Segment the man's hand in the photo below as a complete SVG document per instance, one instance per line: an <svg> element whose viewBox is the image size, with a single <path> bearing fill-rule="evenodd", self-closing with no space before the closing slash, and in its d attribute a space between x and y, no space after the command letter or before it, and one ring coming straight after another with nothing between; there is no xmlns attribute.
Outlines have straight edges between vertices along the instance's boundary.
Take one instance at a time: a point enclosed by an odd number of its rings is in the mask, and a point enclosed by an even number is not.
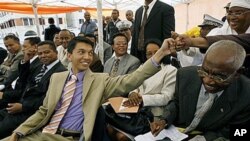
<svg viewBox="0 0 250 141"><path fill-rule="evenodd" d="M17 135L14 131L14 133L12 133L11 137L10 135L9 141L18 141L19 135Z"/></svg>
<svg viewBox="0 0 250 141"><path fill-rule="evenodd" d="M176 52L175 47L176 47L176 43L174 39L170 38L166 39L165 39L162 44L161 48L157 51L153 57L153 60L157 63L159 64L161 60L164 56L170 55L172 53Z"/></svg>
<svg viewBox="0 0 250 141"><path fill-rule="evenodd" d="M3 97L3 92L0 92L0 101Z"/></svg>
<svg viewBox="0 0 250 141"><path fill-rule="evenodd" d="M187 49L192 46L192 42L190 37L184 34L179 34L175 32L171 32L171 36L174 40L175 39L176 44L176 48L177 52L179 50Z"/></svg>
<svg viewBox="0 0 250 141"><path fill-rule="evenodd" d="M128 107L136 106L141 104L143 100L142 101L142 97L139 93L133 92L129 95L127 102L126 100L123 104L123 106Z"/></svg>
<svg viewBox="0 0 250 141"><path fill-rule="evenodd" d="M20 103L8 103L8 108L5 109L7 110L9 114L13 114L17 113L22 112L22 104Z"/></svg>
<svg viewBox="0 0 250 141"><path fill-rule="evenodd" d="M29 47L31 48L22 49L24 56L23 61L26 62L33 58L35 55L37 51L35 48Z"/></svg>
<svg viewBox="0 0 250 141"><path fill-rule="evenodd" d="M150 123L151 133L155 136L157 136L166 126L166 121L164 120L157 120L155 121L154 121Z"/></svg>

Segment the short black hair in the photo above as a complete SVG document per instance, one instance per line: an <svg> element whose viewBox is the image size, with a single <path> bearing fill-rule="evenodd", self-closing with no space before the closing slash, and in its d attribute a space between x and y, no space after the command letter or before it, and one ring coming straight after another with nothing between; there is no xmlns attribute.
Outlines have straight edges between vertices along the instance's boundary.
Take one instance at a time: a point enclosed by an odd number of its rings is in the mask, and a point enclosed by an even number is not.
<svg viewBox="0 0 250 141"><path fill-rule="evenodd" d="M118 14L119 16L119 10L118 9L114 9L111 11L116 11Z"/></svg>
<svg viewBox="0 0 250 141"><path fill-rule="evenodd" d="M85 43L91 45L92 48L94 48L94 43L85 37L81 37L77 36L78 37L74 37L68 44L67 48L67 52L72 54L72 53L75 48L78 42L79 43Z"/></svg>
<svg viewBox="0 0 250 141"><path fill-rule="evenodd" d="M155 44L160 47L158 48L161 48L162 43L159 39L153 38L146 40L145 45L144 43L145 50L146 50L149 44ZM168 56L163 56L165 57L161 60L161 64L162 63L166 65L171 63L171 59L170 55L166 55Z"/></svg>
<svg viewBox="0 0 250 141"><path fill-rule="evenodd" d="M12 39L17 42L20 43L20 40L16 35L12 34L8 34L8 35L4 37L4 40Z"/></svg>
<svg viewBox="0 0 250 141"><path fill-rule="evenodd" d="M159 49L161 47L162 43L159 39L151 38L153 39L150 39L146 40L145 45L144 43L144 48L147 49L148 44L157 44L155 45L159 46Z"/></svg>
<svg viewBox="0 0 250 141"><path fill-rule="evenodd" d="M57 53L57 50L55 45L54 42L53 42L49 40L45 40L47 41L43 41L39 43L38 43L37 47L38 45L38 47L44 45L49 45L50 49L51 49L55 52Z"/></svg>
<svg viewBox="0 0 250 141"><path fill-rule="evenodd" d="M119 32L119 33L114 34L113 39L111 43L111 45L114 45L114 39L119 36L125 37L125 38L127 42L128 45L128 39L126 35L122 33Z"/></svg>
<svg viewBox="0 0 250 141"><path fill-rule="evenodd" d="M28 40L31 45L34 45L40 43L41 41L40 37L27 37L29 38L25 38L24 40Z"/></svg>
<svg viewBox="0 0 250 141"><path fill-rule="evenodd" d="M96 42L96 36L93 34L85 34L84 37L88 38L86 37L94 38Z"/></svg>
<svg viewBox="0 0 250 141"><path fill-rule="evenodd" d="M49 19L48 17L48 23L50 24L54 24L54 20L51 16Z"/></svg>

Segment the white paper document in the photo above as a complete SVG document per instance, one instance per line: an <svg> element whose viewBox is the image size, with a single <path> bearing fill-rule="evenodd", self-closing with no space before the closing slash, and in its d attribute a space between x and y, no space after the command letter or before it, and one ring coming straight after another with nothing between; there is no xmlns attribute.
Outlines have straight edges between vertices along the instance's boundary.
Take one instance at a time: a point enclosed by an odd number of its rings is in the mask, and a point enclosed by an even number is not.
<svg viewBox="0 0 250 141"><path fill-rule="evenodd" d="M166 137L170 138L173 141L181 141L189 136L185 134L180 132L175 126L171 125L168 129L165 129L160 132L156 137L153 136L151 132L145 133L146 134L136 136L135 139L137 141L152 141L161 140L165 138Z"/></svg>

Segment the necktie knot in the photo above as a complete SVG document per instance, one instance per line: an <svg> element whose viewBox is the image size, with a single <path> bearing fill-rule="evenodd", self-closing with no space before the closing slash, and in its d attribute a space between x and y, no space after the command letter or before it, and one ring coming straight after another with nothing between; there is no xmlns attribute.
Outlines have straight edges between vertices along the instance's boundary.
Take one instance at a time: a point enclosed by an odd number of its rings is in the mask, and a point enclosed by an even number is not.
<svg viewBox="0 0 250 141"><path fill-rule="evenodd" d="M149 9L149 6L148 5L144 5L144 9L147 10Z"/></svg>
<svg viewBox="0 0 250 141"><path fill-rule="evenodd" d="M71 80L72 81L76 81L77 80L77 76L75 75L71 75L70 81Z"/></svg>

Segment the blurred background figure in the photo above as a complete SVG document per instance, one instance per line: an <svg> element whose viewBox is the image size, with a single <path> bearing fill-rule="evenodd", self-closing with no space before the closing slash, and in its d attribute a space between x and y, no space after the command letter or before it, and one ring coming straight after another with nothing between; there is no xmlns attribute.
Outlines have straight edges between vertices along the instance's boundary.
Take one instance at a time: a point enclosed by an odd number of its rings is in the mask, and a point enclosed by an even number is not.
<svg viewBox="0 0 250 141"><path fill-rule="evenodd" d="M53 41L54 37L55 32L56 33L59 33L61 31L60 27L56 27L55 24L55 22L53 18L51 16L48 20L49 25L50 24L48 28L45 29L44 40L48 40Z"/></svg>

